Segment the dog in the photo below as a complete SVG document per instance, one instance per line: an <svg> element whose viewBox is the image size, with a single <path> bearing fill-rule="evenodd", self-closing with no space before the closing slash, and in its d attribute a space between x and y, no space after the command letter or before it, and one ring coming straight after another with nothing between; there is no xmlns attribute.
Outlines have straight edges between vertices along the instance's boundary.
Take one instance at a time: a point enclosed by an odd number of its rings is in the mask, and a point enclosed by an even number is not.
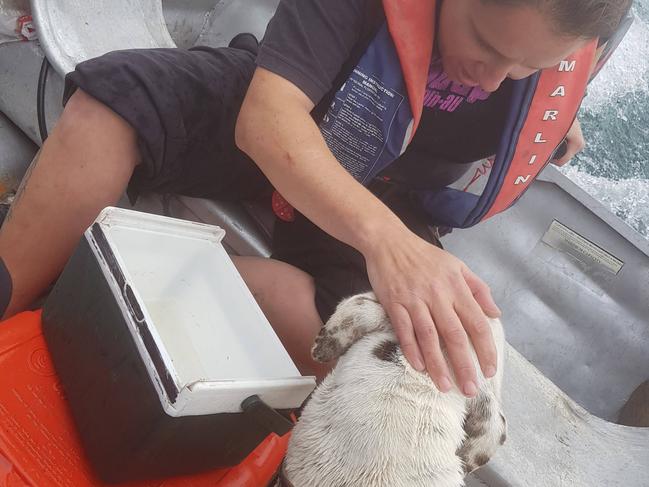
<svg viewBox="0 0 649 487"><path fill-rule="evenodd" d="M325 363L337 359L337 364L309 398L293 431L277 486L302 487L458 487L464 485L464 476L486 463L506 438L506 424L500 400L503 369L504 332L500 320L490 319L498 356L498 371L495 377L486 380L478 371L478 395L469 400L455 388L446 394L439 392L427 373L414 370L403 355L387 315L372 292L348 298L341 302L316 339L312 351L313 359Z"/></svg>

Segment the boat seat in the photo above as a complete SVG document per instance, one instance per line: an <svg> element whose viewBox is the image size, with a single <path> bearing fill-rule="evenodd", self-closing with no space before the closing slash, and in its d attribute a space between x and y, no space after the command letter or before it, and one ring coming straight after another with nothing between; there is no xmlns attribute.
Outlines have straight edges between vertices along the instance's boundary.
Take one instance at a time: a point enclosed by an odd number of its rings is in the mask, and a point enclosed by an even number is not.
<svg viewBox="0 0 649 487"><path fill-rule="evenodd" d="M571 399L512 347L508 344L506 348L503 400L508 426L507 441L487 465L476 472L474 482L466 485L513 486L591 487L596 486L617 487L649 487L649 428L633 428L606 421L589 413Z"/></svg>
<svg viewBox="0 0 649 487"><path fill-rule="evenodd" d="M94 0L90 2L82 0L31 0L32 13L37 26L38 37L49 61L59 74L64 75L73 70L78 63L114 50L140 48L176 47L166 26L161 0Z"/></svg>
<svg viewBox="0 0 649 487"><path fill-rule="evenodd" d="M90 2L82 0L30 0L40 42L50 62L61 76L73 70L79 62L116 50L138 48L189 48L195 45L215 47L226 46L235 35L242 32L251 32L260 39L280 0L94 0Z"/></svg>

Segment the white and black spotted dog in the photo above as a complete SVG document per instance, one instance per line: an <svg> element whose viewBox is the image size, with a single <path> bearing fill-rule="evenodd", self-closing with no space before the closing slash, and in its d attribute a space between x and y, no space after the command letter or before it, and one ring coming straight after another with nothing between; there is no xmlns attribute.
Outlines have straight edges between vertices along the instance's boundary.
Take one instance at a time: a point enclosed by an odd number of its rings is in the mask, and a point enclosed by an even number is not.
<svg viewBox="0 0 649 487"><path fill-rule="evenodd" d="M322 363L338 359L337 365L316 389L306 405L292 435L278 485L297 487L462 487L465 475L487 462L506 438L506 422L502 413L500 396L502 379L504 336L500 320L490 320L498 354L498 374L487 380L478 372L479 393L474 399L467 399L457 389L445 394L439 392L428 375L417 371L410 366L401 351L387 315L371 292L343 300L321 331L312 350L313 357Z"/></svg>

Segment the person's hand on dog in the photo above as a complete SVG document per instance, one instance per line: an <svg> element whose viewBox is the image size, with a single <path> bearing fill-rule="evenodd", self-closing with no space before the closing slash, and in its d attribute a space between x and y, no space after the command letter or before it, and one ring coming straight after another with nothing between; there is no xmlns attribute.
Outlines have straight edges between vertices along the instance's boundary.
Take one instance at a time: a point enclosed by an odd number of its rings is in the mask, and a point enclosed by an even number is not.
<svg viewBox="0 0 649 487"><path fill-rule="evenodd" d="M473 344L483 373L487 378L496 374L497 355L490 326L485 316L500 317L500 311L492 299L488 286L481 280L461 261L447 252L426 242L408 231L399 233L398 237L383 239L364 253L371 285L377 297L387 312L406 358L415 369L428 372L440 391L447 392L452 388L451 376L439 342L444 343L459 389L467 396L474 396L477 392L476 373L469 347L469 337Z"/></svg>

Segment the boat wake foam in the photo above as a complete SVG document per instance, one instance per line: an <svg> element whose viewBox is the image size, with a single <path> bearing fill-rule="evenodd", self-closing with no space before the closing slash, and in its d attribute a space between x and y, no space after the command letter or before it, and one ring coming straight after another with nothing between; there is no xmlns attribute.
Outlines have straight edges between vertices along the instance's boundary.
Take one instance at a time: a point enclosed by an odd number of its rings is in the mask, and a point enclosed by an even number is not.
<svg viewBox="0 0 649 487"><path fill-rule="evenodd" d="M603 203L615 214L626 221L642 235L649 239L649 179L639 178L634 178L614 180L606 177L595 176L582 171L575 166L565 166L561 171L567 176L595 198Z"/></svg>

